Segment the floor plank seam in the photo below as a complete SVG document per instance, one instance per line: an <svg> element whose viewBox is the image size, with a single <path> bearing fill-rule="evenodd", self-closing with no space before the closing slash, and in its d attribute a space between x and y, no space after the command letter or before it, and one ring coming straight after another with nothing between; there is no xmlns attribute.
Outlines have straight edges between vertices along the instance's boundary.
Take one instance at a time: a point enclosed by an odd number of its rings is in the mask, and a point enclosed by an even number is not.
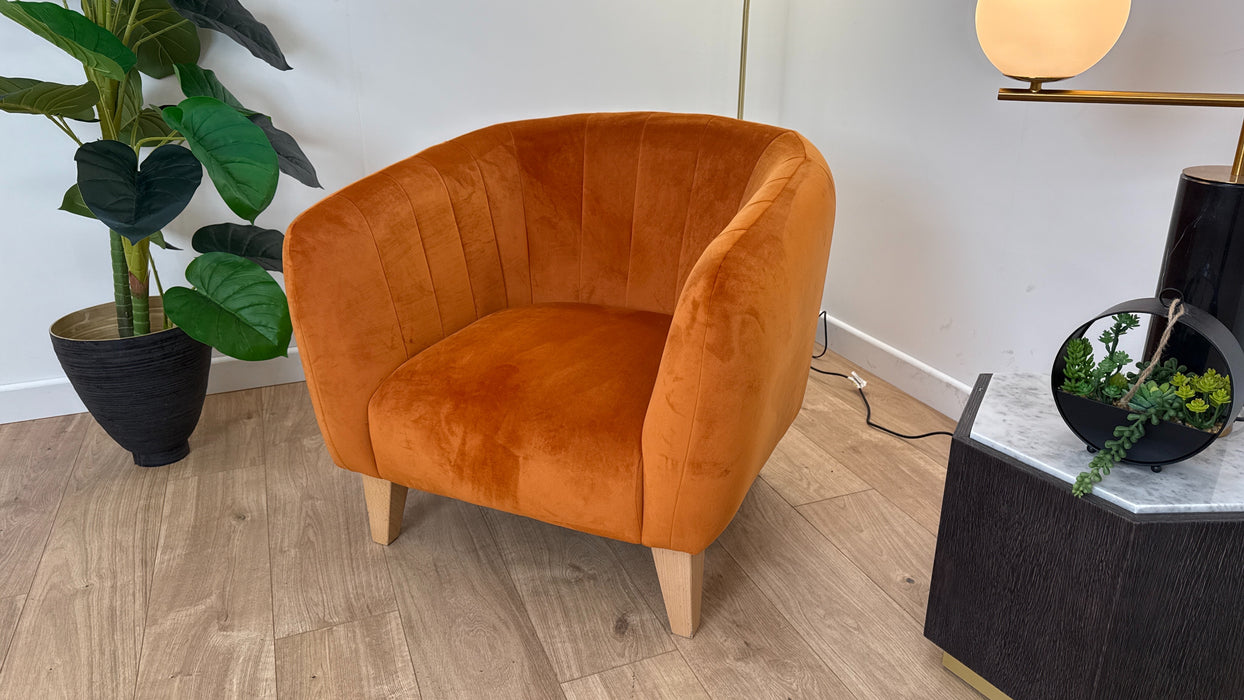
<svg viewBox="0 0 1244 700"><path fill-rule="evenodd" d="M902 612L906 618L912 620L919 636L923 637L923 625L914 619L901 603L896 600L886 589L876 581L845 551L839 547L800 511L797 507L794 512L806 523L823 539L849 562L851 566L876 588Z"/></svg>
<svg viewBox="0 0 1244 700"><path fill-rule="evenodd" d="M419 672L414 661L416 655L411 647L407 624L401 609L401 605L397 605L396 610L401 628L408 661L411 667L412 676L415 680L418 697L423 698L423 690ZM395 605L397 600L397 594L396 583L393 575L389 552L387 548L383 555ZM409 537L410 533L402 533Z"/></svg>
<svg viewBox="0 0 1244 700"><path fill-rule="evenodd" d="M564 682L557 679L557 671L550 652L541 638L529 607L520 592L512 570L504 555L500 555L499 558L507 580L517 602L521 606L528 624L553 674L553 679L564 699L565 693L561 686ZM487 517L486 509L481 506L472 506L480 511L481 518L498 553L502 552L501 543L497 536L492 518Z"/></svg>
<svg viewBox="0 0 1244 700"><path fill-rule="evenodd" d="M842 687L847 689L855 700L868 700L857 695L850 687L834 670L813 644L800 632L798 627L786 615L778 604L765 590L730 551L725 544L721 542L721 551L727 555L738 569L777 614L791 631L808 649L832 677L834 677Z"/></svg>
<svg viewBox="0 0 1244 700"><path fill-rule="evenodd" d="M27 585L21 610L12 632L4 647L4 655L0 657L0 675L3 673L13 641L16 637L23 618L27 613L27 607L39 567L43 561L63 504L65 494L77 471L77 466L84 450L89 433L88 429L82 429L82 438L74 455L73 462L63 483L60 488L51 522L44 537L35 569Z"/></svg>
<svg viewBox="0 0 1244 700"><path fill-rule="evenodd" d="M158 527L157 544L150 563L151 573L145 577L144 587L143 621L140 640L137 649L135 663L134 692L132 697L137 697L141 676L142 662L147 630L150 620L151 593L154 586L156 571L156 565L163 542L165 522L163 516L167 498L169 479L166 474L164 481L164 489L161 495L159 513L160 522Z"/></svg>
<svg viewBox="0 0 1244 700"><path fill-rule="evenodd" d="M687 660L681 649L675 640L675 651L673 652L678 654L683 663L695 678L701 689L707 697L712 698L714 697L696 670Z"/></svg>
<svg viewBox="0 0 1244 700"><path fill-rule="evenodd" d="M883 581L879 581L870 574L842 548L837 548L856 568L861 570L869 581L901 609L917 626L921 631L923 630L924 622L918 619L903 605L901 601L897 598L888 590ZM853 494L845 494L841 496L815 502L822 503L829 501L840 499ZM817 528L818 534L830 541L832 546L833 542L831 538ZM882 498L893 505L893 503L882 494L874 489L869 489L877 493L878 497ZM911 517L895 505L894 507L906 515L909 519ZM914 523L918 526L921 525L913 519ZM807 520L806 515L803 519ZM796 508L797 512L800 509ZM804 514L800 513L801 517Z"/></svg>
<svg viewBox="0 0 1244 700"><path fill-rule="evenodd" d="M400 612L399 608L395 603L393 608L378 609L361 616L342 617L344 618L334 621L325 623L318 626L312 626L277 637L274 630L273 640L284 640L314 632L332 629L341 625L351 623L394 612ZM387 557L386 559L386 569L387 567ZM390 581L392 580L390 572Z"/></svg>
<svg viewBox="0 0 1244 700"><path fill-rule="evenodd" d="M268 497L268 472L269 462L266 450L266 435L264 435L265 445L263 469L263 482L264 486L263 501L266 519L266 547L268 554L269 580L269 601L270 625L272 633L273 658L273 683L274 693L277 698L281 697L279 667L276 660L276 644L278 639L276 635L275 578L272 569L274 559L272 555L272 520ZM266 421L261 420L261 430L266 430Z"/></svg>
<svg viewBox="0 0 1244 700"><path fill-rule="evenodd" d="M658 658L673 653L678 653L681 659L681 654L676 645L674 649L661 652L623 663L562 681L558 681L559 687L585 679L590 678L646 661Z"/></svg>
<svg viewBox="0 0 1244 700"><path fill-rule="evenodd" d="M266 539L269 569L269 608L271 615L271 621L273 652L273 687L276 698L281 698L280 686L281 682L277 661L276 648L277 638L276 633L275 576L272 570L275 559L272 552L273 541L272 534L273 521L272 512L269 506L269 476L273 457L270 453L270 448L274 446L269 441L269 412L265 396L268 392L260 388L258 399L259 416L263 480L263 501L266 517Z"/></svg>
<svg viewBox="0 0 1244 700"><path fill-rule="evenodd" d="M839 494L830 498L838 497L854 493L858 493L876 488L868 480L851 469L846 465L838 461L838 465L858 479L868 487L866 488ZM787 429L790 431L795 431L811 442L818 444L807 432L793 424ZM797 507L808 504L805 503L797 504L792 503L779 491L775 488L779 496L783 496L783 500L787 500L787 503L793 507ZM860 416L862 424L863 415L861 412ZM865 425L865 429L872 430ZM763 468L760 476L763 476ZM822 501L827 499L818 499ZM766 479L766 483L769 483Z"/></svg>
<svg viewBox="0 0 1244 700"><path fill-rule="evenodd" d="M11 597L23 597L21 609L18 614L18 619L14 624L13 629L4 645L4 653L0 658L0 675L3 675L9 649L16 635L17 629L20 624L21 618L26 612L26 602L29 598L29 593L25 594L20 594Z"/></svg>

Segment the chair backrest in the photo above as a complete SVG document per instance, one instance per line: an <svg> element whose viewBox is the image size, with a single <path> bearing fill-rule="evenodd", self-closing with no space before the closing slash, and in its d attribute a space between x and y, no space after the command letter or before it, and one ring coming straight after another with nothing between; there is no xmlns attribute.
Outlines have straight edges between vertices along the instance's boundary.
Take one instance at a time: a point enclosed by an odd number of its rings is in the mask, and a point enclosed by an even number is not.
<svg viewBox="0 0 1244 700"><path fill-rule="evenodd" d="M360 203L377 238L403 237L423 245L381 245L387 269L413 271L411 297L434 282L445 334L497 309L529 303L577 301L672 313L683 282L702 251L783 162L804 155L802 139L792 131L715 116L653 113L575 115L494 125L448 141L391 166L342 192L351 198L387 179L380 195L393 198L397 210L375 215ZM401 206L403 197L411 199L411 207Z"/></svg>

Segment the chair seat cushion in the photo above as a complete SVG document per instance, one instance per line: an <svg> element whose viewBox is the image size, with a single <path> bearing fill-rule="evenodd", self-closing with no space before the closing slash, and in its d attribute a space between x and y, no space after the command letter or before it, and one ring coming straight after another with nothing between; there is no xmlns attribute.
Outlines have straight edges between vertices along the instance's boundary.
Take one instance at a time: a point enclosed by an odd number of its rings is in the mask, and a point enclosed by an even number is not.
<svg viewBox="0 0 1244 700"><path fill-rule="evenodd" d="M592 305L564 303L515 307L483 317L409 359L382 383L369 403L369 426L380 476L395 483L595 534L633 542L640 540L642 513L641 432L672 317L664 314Z"/></svg>

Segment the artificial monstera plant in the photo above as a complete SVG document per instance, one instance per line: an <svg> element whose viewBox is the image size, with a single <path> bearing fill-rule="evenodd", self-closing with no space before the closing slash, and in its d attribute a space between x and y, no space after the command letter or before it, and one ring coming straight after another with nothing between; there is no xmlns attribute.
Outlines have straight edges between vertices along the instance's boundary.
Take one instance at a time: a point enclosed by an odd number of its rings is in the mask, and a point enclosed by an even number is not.
<svg viewBox="0 0 1244 700"><path fill-rule="evenodd" d="M76 143L77 182L64 194L61 210L101 221L109 229L115 307L119 337L151 333L150 280L154 280L165 310L165 324L174 323L192 337L238 359L259 360L285 355L291 338L291 322L285 295L268 271L280 271L283 234L254 224L273 199L281 171L309 186L320 187L313 166L291 136L275 127L271 117L243 106L209 70L200 67L200 27L226 35L275 68L290 69L271 31L235 0L82 0L80 13L63 4L0 0L0 14L53 44L81 63L87 81L76 86L25 78L0 77L0 111L45 117ZM204 169L229 210L248 223L222 223L197 230L191 244L200 254L185 271L192 288L161 286L150 248L170 248L161 231L185 209L201 182ZM160 107L145 104L142 78L175 78L186 98L178 104ZM100 140L84 141L78 133L85 125L98 130Z"/></svg>

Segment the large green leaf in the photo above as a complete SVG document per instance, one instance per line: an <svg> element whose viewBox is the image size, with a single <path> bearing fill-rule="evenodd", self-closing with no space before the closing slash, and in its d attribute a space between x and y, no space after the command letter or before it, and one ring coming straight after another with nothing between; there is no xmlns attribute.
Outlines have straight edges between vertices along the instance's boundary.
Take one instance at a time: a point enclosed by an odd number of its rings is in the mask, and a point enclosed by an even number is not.
<svg viewBox="0 0 1244 700"><path fill-rule="evenodd" d="M100 94L95 85L89 82L81 85L70 85L32 80L0 77L0 111L15 113L53 115L87 122L94 120L94 107L99 102Z"/></svg>
<svg viewBox="0 0 1244 700"><path fill-rule="evenodd" d="M137 22L130 36L130 45L136 46L137 68L146 75L157 78L167 77L173 73L173 66L178 63L195 63L200 59L201 47L196 26L174 10L163 0L142 0L136 16ZM119 5L119 13L127 18L132 8L132 0L124 0Z"/></svg>
<svg viewBox="0 0 1244 700"><path fill-rule="evenodd" d="M202 162L221 197L234 213L251 222L268 206L274 196L279 175L277 155L262 130L233 108L216 99L208 97L192 97L163 110L165 121L184 136L195 156Z"/></svg>
<svg viewBox="0 0 1244 700"><path fill-rule="evenodd" d="M262 267L249 260L225 252L209 252L193 260L186 270L186 278L195 288L174 287L165 291L164 306L166 314L191 337L217 348L226 355L244 360L264 360L286 355L292 334L292 326L286 298L280 287Z"/></svg>
<svg viewBox="0 0 1244 700"><path fill-rule="evenodd" d="M249 259L269 271L282 271L282 256L284 235L281 231L254 226L230 223L224 223L202 227L192 237L192 248L200 253L219 252L226 252Z"/></svg>
<svg viewBox="0 0 1244 700"><path fill-rule="evenodd" d="M235 108L262 129L278 156L278 169L310 187L321 187L314 166L291 135L275 126L270 117L247 108L217 79L213 71L191 64L178 64L175 68L182 90L186 97L202 96L213 97Z"/></svg>
<svg viewBox="0 0 1244 700"><path fill-rule="evenodd" d="M317 174L313 165L292 136L274 126L270 117L262 114L251 114L248 118L262 129L278 156L279 170L293 177L303 184L312 187L321 187Z"/></svg>
<svg viewBox="0 0 1244 700"><path fill-rule="evenodd" d="M80 14L59 5L48 2L24 2L0 0L0 14L6 16L65 51L85 65L115 80L120 80L135 64L138 58L117 37Z"/></svg>
<svg viewBox="0 0 1244 700"><path fill-rule="evenodd" d="M148 138L164 137L172 134L172 129L168 126L159 110L152 108L144 108L138 115L123 126L119 133L119 137L131 145L143 139Z"/></svg>
<svg viewBox="0 0 1244 700"><path fill-rule="evenodd" d="M221 101L248 116L254 113L242 105L237 99L216 77L214 72L192 63L179 63L174 66L183 94L187 97L211 97Z"/></svg>
<svg viewBox="0 0 1244 700"><path fill-rule="evenodd" d="M164 227L182 212L191 199L201 180L202 170L199 163L190 152L180 146L168 144L155 149L144 161L140 171L134 149L119 141L103 140L84 144L75 155L78 166L78 186L83 202L92 213L112 230L136 243Z"/></svg>
<svg viewBox="0 0 1244 700"><path fill-rule="evenodd" d="M247 49L255 56L281 70L289 70L290 67L270 30L258 20L236 0L169 0L169 4L183 16L201 27L218 31L228 36Z"/></svg>

